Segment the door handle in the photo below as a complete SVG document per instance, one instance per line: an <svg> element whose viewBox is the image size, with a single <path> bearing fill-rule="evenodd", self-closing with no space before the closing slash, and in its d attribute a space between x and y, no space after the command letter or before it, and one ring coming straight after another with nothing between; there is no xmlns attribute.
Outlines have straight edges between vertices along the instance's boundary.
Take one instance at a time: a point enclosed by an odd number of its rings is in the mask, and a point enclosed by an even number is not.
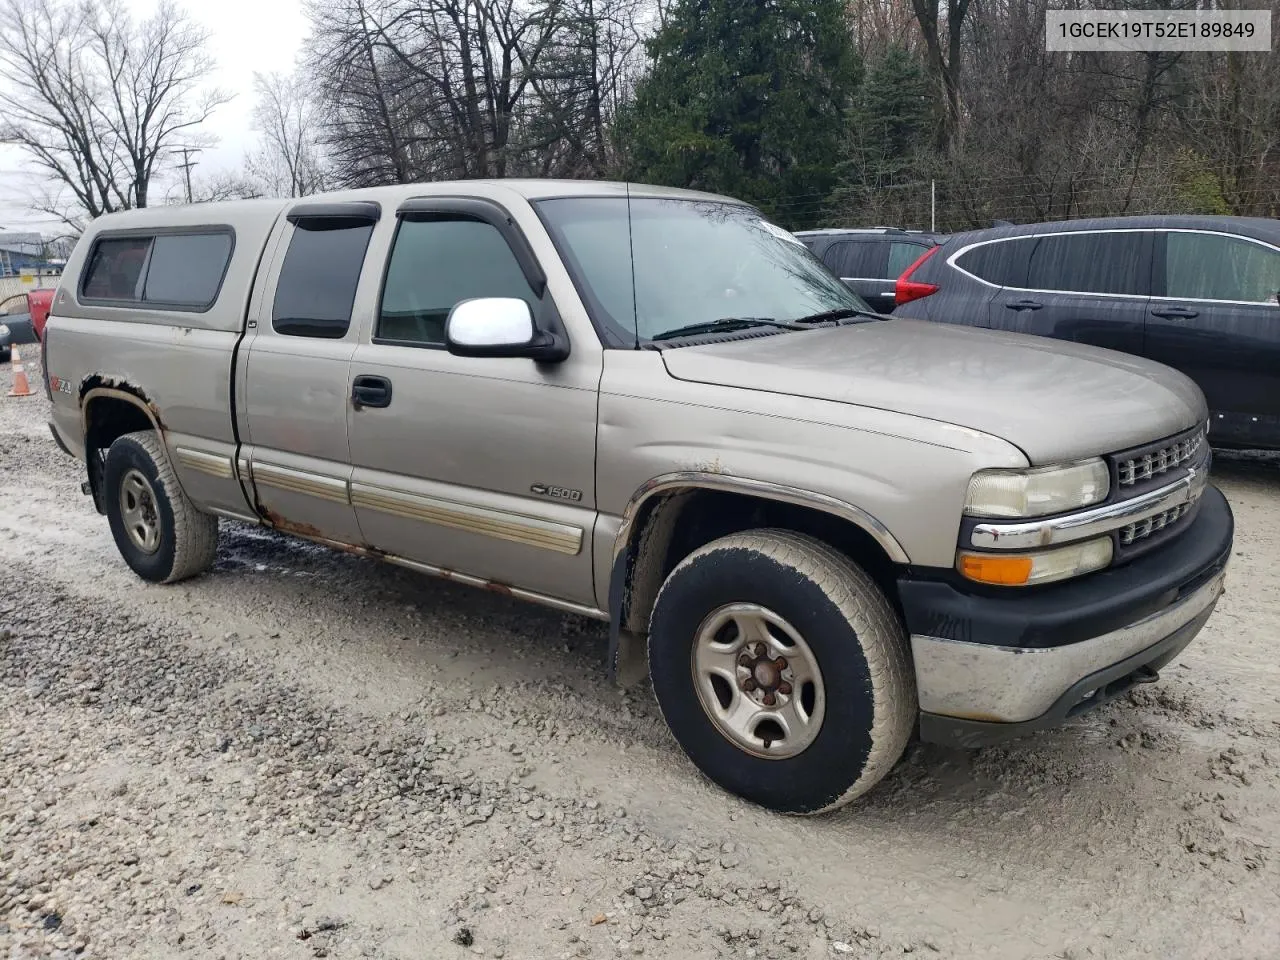
<svg viewBox="0 0 1280 960"><path fill-rule="evenodd" d="M1006 308L1017 311L1030 310L1037 310L1043 307L1042 302L1027 299L1012 301L1005 304Z"/></svg>
<svg viewBox="0 0 1280 960"><path fill-rule="evenodd" d="M392 394L392 385L389 379L380 376L362 375L354 378L352 384L352 393L351 397L354 409L365 407L384 408L390 405Z"/></svg>
<svg viewBox="0 0 1280 960"><path fill-rule="evenodd" d="M1178 306L1169 306L1171 307L1152 308L1151 313L1155 316L1172 320L1177 320L1192 319L1198 316L1198 311L1186 307Z"/></svg>

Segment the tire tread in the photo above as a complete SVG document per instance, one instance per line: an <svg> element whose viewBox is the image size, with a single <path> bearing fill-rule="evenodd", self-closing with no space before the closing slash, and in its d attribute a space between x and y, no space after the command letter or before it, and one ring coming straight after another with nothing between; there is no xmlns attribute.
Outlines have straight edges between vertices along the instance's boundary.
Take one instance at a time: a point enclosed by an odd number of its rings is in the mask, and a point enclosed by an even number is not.
<svg viewBox="0 0 1280 960"><path fill-rule="evenodd" d="M816 815L839 808L872 788L886 775L903 754L914 728L918 703L905 628L883 592L866 572L847 556L816 538L782 528L764 528L725 536L693 551L676 565L656 597L655 611L667 586L681 569L721 551L750 550L792 569L812 581L851 624L862 647L872 684L873 710L872 747L857 778L833 801L802 815Z"/></svg>
<svg viewBox="0 0 1280 960"><path fill-rule="evenodd" d="M175 546L172 568L161 582L172 583L191 578L212 568L216 558L218 534L218 519L197 509L184 492L158 435L153 431L139 431L120 438L133 441L150 457L156 467L158 479L169 502L173 514Z"/></svg>

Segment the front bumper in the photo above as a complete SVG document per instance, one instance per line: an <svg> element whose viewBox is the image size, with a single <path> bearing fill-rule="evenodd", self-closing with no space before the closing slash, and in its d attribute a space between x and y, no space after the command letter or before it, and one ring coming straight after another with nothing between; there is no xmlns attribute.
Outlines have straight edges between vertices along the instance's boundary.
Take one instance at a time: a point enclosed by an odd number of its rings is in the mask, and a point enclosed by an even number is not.
<svg viewBox="0 0 1280 960"><path fill-rule="evenodd" d="M1190 528L1160 549L1125 565L1061 584L1015 592L969 589L952 579L904 579L899 586L911 639L919 695L921 739L958 746L980 746L1057 724L1123 693L1135 684L1155 679L1156 671L1175 657L1203 627L1221 594L1233 540L1233 516L1223 495L1209 486Z"/></svg>

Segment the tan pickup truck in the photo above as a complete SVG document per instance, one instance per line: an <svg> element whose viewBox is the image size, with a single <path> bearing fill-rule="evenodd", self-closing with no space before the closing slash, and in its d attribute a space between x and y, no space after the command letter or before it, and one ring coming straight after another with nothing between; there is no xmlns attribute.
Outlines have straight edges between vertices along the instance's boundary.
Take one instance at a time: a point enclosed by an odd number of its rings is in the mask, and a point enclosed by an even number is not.
<svg viewBox="0 0 1280 960"><path fill-rule="evenodd" d="M1059 722L1150 679L1200 631L1220 595L1234 530L1229 506L1206 480L1209 463L1204 397L1186 377L1157 364L1091 347L875 315L797 241L746 204L707 194L601 182L504 181L398 186L305 198L162 207L105 216L91 224L68 263L45 334L46 380L58 444L87 464L86 484L129 566L147 581L172 582L211 569L221 519L255 524L609 622L614 668L645 663L669 728L694 764L723 787L782 812L811 813L840 806L884 778L912 737L975 746Z"/></svg>

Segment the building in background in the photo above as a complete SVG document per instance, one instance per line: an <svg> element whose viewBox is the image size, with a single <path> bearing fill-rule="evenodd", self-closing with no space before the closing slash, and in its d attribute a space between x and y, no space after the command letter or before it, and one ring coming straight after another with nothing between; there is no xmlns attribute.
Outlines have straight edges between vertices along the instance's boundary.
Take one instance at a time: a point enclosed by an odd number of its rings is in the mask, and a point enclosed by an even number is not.
<svg viewBox="0 0 1280 960"><path fill-rule="evenodd" d="M12 232L0 229L0 277L30 277L34 281L44 277L57 277L61 271L61 263L51 260L49 246L40 234L32 232Z"/></svg>

